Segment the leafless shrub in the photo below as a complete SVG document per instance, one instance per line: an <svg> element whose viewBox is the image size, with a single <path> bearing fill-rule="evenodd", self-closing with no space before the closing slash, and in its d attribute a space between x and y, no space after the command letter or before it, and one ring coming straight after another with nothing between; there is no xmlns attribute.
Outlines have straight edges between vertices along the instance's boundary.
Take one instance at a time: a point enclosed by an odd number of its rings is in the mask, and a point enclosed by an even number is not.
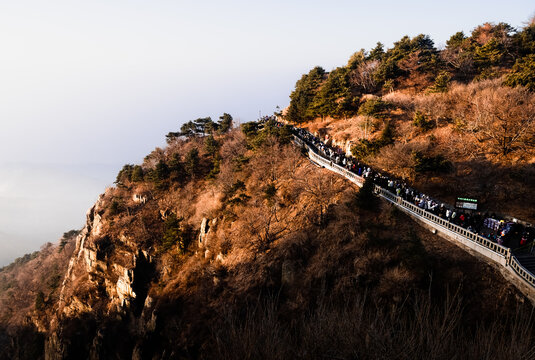
<svg viewBox="0 0 535 360"><path fill-rule="evenodd" d="M246 152L246 144L245 137L239 129L235 128L228 134L223 143L221 147L220 153L222 158L229 162L234 160Z"/></svg>
<svg viewBox="0 0 535 360"><path fill-rule="evenodd" d="M371 61L365 61L359 64L357 68L351 71L349 77L351 84L355 85L357 88L361 88L365 92L369 92L373 90L377 86L374 75L379 65L379 61L375 60Z"/></svg>
<svg viewBox="0 0 535 360"><path fill-rule="evenodd" d="M411 95L398 91L393 91L383 96L382 99L387 102L407 110L411 110L413 108L414 104L414 97Z"/></svg>
<svg viewBox="0 0 535 360"><path fill-rule="evenodd" d="M380 168L402 178L402 179L413 180L416 174L414 169L415 163L413 153L418 151L422 151L427 148L428 144L410 142L412 143L396 143L382 148L379 154L375 156L375 162Z"/></svg>
<svg viewBox="0 0 535 360"><path fill-rule="evenodd" d="M474 66L474 62L471 56L467 56L461 49L445 49L440 52L440 56L441 60L445 62L449 66L457 72L461 78L466 78L472 74L473 74L475 68Z"/></svg>
<svg viewBox="0 0 535 360"><path fill-rule="evenodd" d="M0 270L0 323L9 326L20 325L25 321L27 314L35 311L35 302L36 296L39 292L43 292L45 302L52 303L58 300L61 284L71 255L74 250L77 232L73 232L65 240L62 250L58 252L58 246L48 243L42 246L40 251L33 254L29 254L19 261Z"/></svg>
<svg viewBox="0 0 535 360"><path fill-rule="evenodd" d="M526 311L507 316L507 320L496 319L490 323L464 324L462 302L458 293L449 294L442 303L434 303L426 294L408 295L403 303L386 308L372 301L364 293L346 300L324 298L309 312L300 312L287 318L281 317L277 299L273 297L268 300L246 305L245 314L226 312L224 327L213 327L209 348L222 359L351 359L426 359L437 360L457 358L470 359L504 360L513 358L528 359L535 354L533 342L533 319Z"/></svg>
<svg viewBox="0 0 535 360"><path fill-rule="evenodd" d="M534 146L533 137L535 133L535 96L526 89L520 87L514 88L501 87L485 89L472 98L473 111L471 118L466 124L466 131L472 133L478 142L488 142L495 153L505 156L514 151L519 150L523 151Z"/></svg>

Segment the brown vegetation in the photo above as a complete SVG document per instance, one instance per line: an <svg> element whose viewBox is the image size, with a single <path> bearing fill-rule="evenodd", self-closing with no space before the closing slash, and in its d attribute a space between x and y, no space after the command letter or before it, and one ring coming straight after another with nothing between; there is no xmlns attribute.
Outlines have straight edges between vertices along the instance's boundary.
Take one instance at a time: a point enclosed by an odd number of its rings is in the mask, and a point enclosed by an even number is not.
<svg viewBox="0 0 535 360"><path fill-rule="evenodd" d="M415 187L446 202L453 203L454 197L463 195L479 198L484 209L511 215L535 223L534 203L535 199L531 194L535 173L535 108L535 95L521 87L513 88L502 86L502 78L462 84L452 84L448 91L440 93L421 93L416 95L404 92L394 92L384 96L383 100L392 105L386 118L394 126L395 142L382 148L364 160L377 168L413 183ZM357 117L346 120L315 121L305 124L312 132L327 134L338 145L355 144L365 137L360 128L361 122ZM415 166L415 152L431 156L442 156L454 166L450 173L418 172ZM380 127L372 127L370 139L380 135ZM416 113L424 119L415 125Z"/></svg>
<svg viewBox="0 0 535 360"><path fill-rule="evenodd" d="M49 305L56 303L60 295L62 281L74 249L77 232L73 231L65 234L57 246L49 242L42 246L40 251L26 255L16 260L10 265L0 269L0 324L10 329L22 324L26 324L29 316L38 313L42 319L34 324L45 331L49 317L53 315L48 311Z"/></svg>
<svg viewBox="0 0 535 360"><path fill-rule="evenodd" d="M143 163L144 181L124 177L118 187L107 190L89 215L91 227L79 254L73 255L74 267L63 290L64 301L58 302L57 295L44 293L43 311L29 312L22 306L17 315L31 314L32 323L49 325L39 329L46 338L48 356L79 358L90 354L97 358L253 358L391 358L395 354L408 359L432 352L440 359L460 355L478 359L494 345L502 358L532 351L533 334L525 328L524 314L532 307L493 267L483 264L460 249L431 234L385 203L372 211L357 207L356 186L306 160L294 145L284 143L268 125L254 137L245 137L237 130L218 138L220 171L214 179L210 174L215 155L204 150L202 139L172 140L167 148L155 150ZM195 175L179 175L178 170L165 171L164 162L172 169L173 160L185 161L192 148L198 150L199 160ZM19 317L17 334L11 332L13 339L25 339L39 353L45 339L31 328L23 335L25 321ZM123 305L117 301L118 285L125 272L132 280L130 285L136 296ZM20 343L14 342L0 358L8 358L21 353ZM55 247L41 253L64 265ZM507 332L507 337L496 337L497 331ZM201 235L200 223L207 225ZM29 273L26 281L36 281ZM65 246L71 253L74 244ZM147 199L141 202L135 193ZM0 342L6 339L0 330ZM123 336L116 339L119 328Z"/></svg>

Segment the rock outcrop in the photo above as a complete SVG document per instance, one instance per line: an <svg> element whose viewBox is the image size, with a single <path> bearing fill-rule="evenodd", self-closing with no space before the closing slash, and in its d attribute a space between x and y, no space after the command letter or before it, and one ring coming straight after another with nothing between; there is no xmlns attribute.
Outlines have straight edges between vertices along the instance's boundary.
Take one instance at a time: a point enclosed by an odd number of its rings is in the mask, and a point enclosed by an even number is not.
<svg viewBox="0 0 535 360"><path fill-rule="evenodd" d="M116 314L118 321L123 321L132 315L139 316L145 308L153 306L153 302L148 295L148 284L151 280L153 269L151 249L139 244L130 237L124 234L112 239L103 229L108 226L103 216L106 210L105 198L109 197L107 193L101 195L93 207L87 212L85 225L76 240L76 247L60 290L60 299L58 305L59 321L54 322L46 342L45 353L47 359L63 359L71 356L63 350L77 348L72 344L66 344L62 334L70 319L91 318L97 313ZM91 357L97 359L102 350L103 333L99 330L93 339L87 339L91 344ZM150 328L154 328L156 315L149 312L144 315L142 322L147 322Z"/></svg>
<svg viewBox="0 0 535 360"><path fill-rule="evenodd" d="M198 238L198 245L200 248L208 246L211 233L213 232L212 229L216 226L217 222L217 218L210 220L208 218L204 217L203 218L201 222L200 230Z"/></svg>

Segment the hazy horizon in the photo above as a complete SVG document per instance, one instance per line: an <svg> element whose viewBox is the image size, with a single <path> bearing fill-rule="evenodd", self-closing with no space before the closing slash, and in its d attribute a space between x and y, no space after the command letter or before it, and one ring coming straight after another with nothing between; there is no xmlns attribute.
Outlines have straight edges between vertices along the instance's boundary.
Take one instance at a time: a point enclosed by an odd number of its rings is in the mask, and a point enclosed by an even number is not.
<svg viewBox="0 0 535 360"><path fill-rule="evenodd" d="M255 120L260 113L269 114L288 105L290 92L301 75L318 64L328 70L345 64L353 52L363 48L369 51L379 40L388 47L405 35L429 34L438 47L457 31L468 33L476 26L485 22L506 22L518 28L535 12L535 5L525 0L508 2L488 1L463 2L456 0L442 6L422 1L386 1L376 4L356 1L333 1L328 6L318 1L266 2L228 1L223 3L212 1L189 2L156 0L151 2L131 1L53 1L44 3L34 0L23 0L0 5L0 43L4 51L0 63L2 102L0 108L0 267L26 253L37 250L45 241L56 242L64 231L84 226L86 212L106 186L112 185L116 174L124 163L139 163L154 147L165 145L165 133L178 130L182 122L210 115L214 120L225 112L242 122Z"/></svg>

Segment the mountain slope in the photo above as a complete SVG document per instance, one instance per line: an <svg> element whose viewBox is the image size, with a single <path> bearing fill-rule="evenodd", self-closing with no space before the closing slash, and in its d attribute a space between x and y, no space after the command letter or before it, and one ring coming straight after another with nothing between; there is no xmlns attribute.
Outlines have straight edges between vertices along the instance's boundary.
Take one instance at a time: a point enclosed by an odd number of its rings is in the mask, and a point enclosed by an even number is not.
<svg viewBox="0 0 535 360"><path fill-rule="evenodd" d="M461 32L452 35L444 49L437 49L429 36L403 37L386 51L381 45L367 52L363 50L354 54L345 65L328 73L317 66L300 79L290 97L291 101L283 116L288 121L309 129L316 135L377 169L408 182L421 191L451 204L457 196L479 199L483 211L506 214L535 224L534 198L531 194L531 185L535 179L535 109L534 80L535 23L532 19L524 28L516 29L504 23L486 23L476 27L468 36Z"/></svg>
<svg viewBox="0 0 535 360"><path fill-rule="evenodd" d="M471 349L476 359L487 349L479 339L488 339L497 324L505 324L506 335L496 343L495 356L504 359L519 351L529 351L533 334L514 331L525 330L529 320L514 315L530 310L522 295L502 278L497 271L423 229L388 205L381 202L375 210L360 209L354 199L359 190L343 179L309 163L289 141L286 131L269 123L262 129L252 125L244 126L245 135L238 130L212 138L172 139L166 149L156 149L139 169L128 166L118 176L119 187L108 189L88 213L86 226L78 235L58 298L51 298L41 311L30 313L31 323L19 322L19 329L8 332L17 341L5 346L4 358L31 358L21 350L22 326L37 326L30 341L46 359L113 358L322 358L326 356L371 358L394 356L421 357L435 350L437 358L448 358ZM514 347L505 339L521 339ZM218 173L213 177L214 162L219 164Z"/></svg>

